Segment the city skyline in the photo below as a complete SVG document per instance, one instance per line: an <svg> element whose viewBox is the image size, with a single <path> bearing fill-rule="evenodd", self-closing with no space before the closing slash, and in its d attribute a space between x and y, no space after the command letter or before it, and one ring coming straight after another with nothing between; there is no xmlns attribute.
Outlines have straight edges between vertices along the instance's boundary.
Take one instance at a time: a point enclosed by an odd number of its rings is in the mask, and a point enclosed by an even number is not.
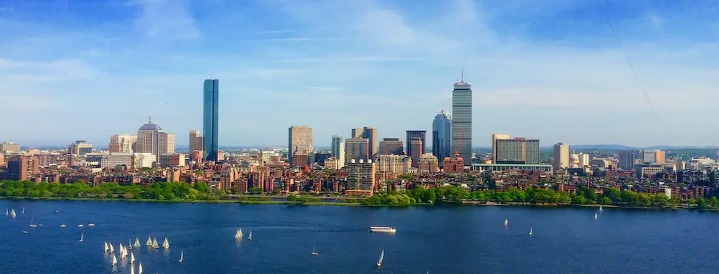
<svg viewBox="0 0 719 274"><path fill-rule="evenodd" d="M473 147L491 145L490 133L505 132L538 138L545 144L621 144L633 146L674 145L713 146L719 130L696 119L714 111L711 102L718 100L717 53L717 4L604 1L605 14L596 2L561 1L529 5L522 1L485 2L455 1L414 5L399 1L361 1L296 3L264 1L241 3L210 1L202 5L184 1L90 2L61 1L56 3L10 2L0 4L1 34L9 39L0 46L0 93L8 106L0 110L1 116L18 118L0 120L0 141L14 141L26 146L60 146L81 139L102 147L110 136L134 127L151 114L171 132L187 132L202 125L202 95L197 92L197 81L210 73L223 80L223 105L241 108L220 107L222 117L258 117L249 122L226 123L220 130L224 146L283 146L286 127L298 123L314 128L317 147L329 145L333 134L347 135L346 124L370 126L379 130L378 139L403 136L405 129L431 130L432 116L441 109L451 109L451 86L464 67L465 80L473 83L473 120L483 122L473 126ZM316 115L311 106L322 106L330 115ZM187 134L179 134L176 143L188 144ZM207 9L237 16L207 15ZM222 37L222 43L203 38ZM339 17L346 9L354 12ZM615 34L606 21L613 22ZM397 101L412 103L398 106Z"/></svg>

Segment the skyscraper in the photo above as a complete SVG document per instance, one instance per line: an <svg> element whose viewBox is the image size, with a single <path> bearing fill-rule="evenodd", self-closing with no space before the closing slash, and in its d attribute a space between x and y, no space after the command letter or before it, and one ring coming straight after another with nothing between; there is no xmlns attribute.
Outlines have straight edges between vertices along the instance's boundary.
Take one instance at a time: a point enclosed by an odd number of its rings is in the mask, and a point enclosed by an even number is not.
<svg viewBox="0 0 719 274"><path fill-rule="evenodd" d="M189 151L190 153L198 151L203 151L204 147L204 142L203 137L199 131L197 130L190 130L189 135Z"/></svg>
<svg viewBox="0 0 719 274"><path fill-rule="evenodd" d="M207 79L204 81L203 104L203 135L205 159L208 161L217 161L218 153L218 116L219 94L219 79Z"/></svg>
<svg viewBox="0 0 719 274"><path fill-rule="evenodd" d="M137 140L137 135L127 134L118 134L111 136L109 146L108 144L108 149L110 153L134 153Z"/></svg>
<svg viewBox="0 0 719 274"><path fill-rule="evenodd" d="M555 172L561 169L568 168L570 163L570 146L562 143L558 143L554 145L553 156L553 168Z"/></svg>
<svg viewBox="0 0 719 274"><path fill-rule="evenodd" d="M539 164L540 160L539 151L539 140L535 139L515 138L513 139L500 139L496 140L496 152L495 159L497 159L496 163L501 164Z"/></svg>
<svg viewBox="0 0 719 274"><path fill-rule="evenodd" d="M406 147L405 151L409 157L413 157L413 166L417 164L420 155L424 153L424 148L426 145L426 130L406 130ZM421 142L422 147L422 151L418 153L416 159L411 155L414 155L413 147L412 143L413 139L418 137Z"/></svg>
<svg viewBox="0 0 719 274"><path fill-rule="evenodd" d="M383 138L383 140L379 142L379 150L378 155L402 155L404 154L403 147L403 142L398 138Z"/></svg>
<svg viewBox="0 0 719 274"><path fill-rule="evenodd" d="M419 166L419 160L422 154L424 154L424 143L421 138L422 137L412 137L409 148L412 148L408 151L410 151L409 156L411 157L412 161L412 167L416 167L415 168Z"/></svg>
<svg viewBox="0 0 719 274"><path fill-rule="evenodd" d="M498 159L496 158L497 154L497 140L503 140L510 139L510 135L505 133L495 133L493 134L492 135L492 158L493 156L492 162L493 164L497 164Z"/></svg>
<svg viewBox="0 0 719 274"><path fill-rule="evenodd" d="M378 151L378 139L377 129L368 127L363 127L365 128L360 128L352 129L352 138L364 138L368 139L369 143L369 158L373 157Z"/></svg>
<svg viewBox="0 0 719 274"><path fill-rule="evenodd" d="M452 136L451 145L453 154L458 154L463 158L465 166L472 164L471 158L472 152L471 148L472 144L472 95L471 84L463 82L463 78L458 82L454 84L454 88L452 94L452 116L451 132Z"/></svg>
<svg viewBox="0 0 719 274"><path fill-rule="evenodd" d="M637 150L623 150L618 152L618 167L623 170L634 170L634 168L635 160L638 158L639 154Z"/></svg>
<svg viewBox="0 0 719 274"><path fill-rule="evenodd" d="M160 154L173 154L175 145L174 140L174 134L166 132L158 125L152 123L151 119L149 119L148 123L143 125L138 131L137 136L136 153L149 153L154 154L158 162Z"/></svg>
<svg viewBox="0 0 719 274"><path fill-rule="evenodd" d="M366 138L349 138L351 139L346 139L345 144L345 163L348 164L353 160L357 161L361 160L366 161L370 159L369 152L369 140Z"/></svg>
<svg viewBox="0 0 719 274"><path fill-rule="evenodd" d="M450 144L451 138L451 119L448 112L445 110L441 110L435 117L433 121L432 132L432 154L442 163L445 157L452 157Z"/></svg>
<svg viewBox="0 0 719 274"><path fill-rule="evenodd" d="M310 153L313 151L312 140L312 128L305 126L289 126L288 154L289 162L292 163L295 155L301 155L309 157Z"/></svg>
<svg viewBox="0 0 719 274"><path fill-rule="evenodd" d="M331 151L332 155L336 158L338 162L338 167L336 168L341 168L344 166L345 162L345 143L343 137L339 135L333 135L332 138Z"/></svg>

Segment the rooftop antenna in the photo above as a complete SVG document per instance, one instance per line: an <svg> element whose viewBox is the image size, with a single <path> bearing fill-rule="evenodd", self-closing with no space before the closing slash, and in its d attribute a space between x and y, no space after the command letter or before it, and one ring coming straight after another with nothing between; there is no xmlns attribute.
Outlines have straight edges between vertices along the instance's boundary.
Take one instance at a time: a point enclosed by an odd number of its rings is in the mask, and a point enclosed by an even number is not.
<svg viewBox="0 0 719 274"><path fill-rule="evenodd" d="M461 83L464 83L463 78L463 68L461 71Z"/></svg>
<svg viewBox="0 0 719 274"><path fill-rule="evenodd" d="M151 115L150 115L148 120L148 124L152 124L151 119Z"/></svg>

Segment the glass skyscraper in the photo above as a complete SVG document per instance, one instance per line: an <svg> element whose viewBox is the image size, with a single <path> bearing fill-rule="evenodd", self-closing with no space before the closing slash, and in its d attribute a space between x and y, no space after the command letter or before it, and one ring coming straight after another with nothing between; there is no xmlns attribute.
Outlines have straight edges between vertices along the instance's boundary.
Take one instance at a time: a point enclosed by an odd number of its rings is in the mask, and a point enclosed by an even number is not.
<svg viewBox="0 0 719 274"><path fill-rule="evenodd" d="M452 94L452 118L451 133L452 137L451 144L453 154L459 154L459 156L463 158L465 166L471 165L472 161L471 160L472 152L471 148L472 142L472 95L471 84L465 83L462 78L459 82L454 84L454 88Z"/></svg>
<svg viewBox="0 0 719 274"><path fill-rule="evenodd" d="M218 108L219 86L219 79L206 79L204 82L203 116L203 126L204 148L204 157L206 161L217 161L218 153Z"/></svg>
<svg viewBox="0 0 719 274"><path fill-rule="evenodd" d="M445 157L452 157L451 150L450 142L451 138L451 119L448 112L445 110L441 110L435 117L433 121L432 128L432 136L433 140L432 147L432 153L438 160L441 166Z"/></svg>

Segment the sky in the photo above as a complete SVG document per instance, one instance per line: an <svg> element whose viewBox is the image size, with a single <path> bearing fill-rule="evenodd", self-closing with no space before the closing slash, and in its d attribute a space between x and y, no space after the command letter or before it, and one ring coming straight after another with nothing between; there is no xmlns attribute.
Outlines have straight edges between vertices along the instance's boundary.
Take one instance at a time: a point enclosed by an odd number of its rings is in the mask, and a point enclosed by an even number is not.
<svg viewBox="0 0 719 274"><path fill-rule="evenodd" d="M332 134L349 135L352 127L377 127L380 137L404 137L405 129L430 129L433 118L442 108L451 112L451 86L462 76L473 88L473 146L489 146L492 132L539 139L543 147L562 142L569 144L680 145L702 146L719 144L719 127L715 120L719 98L719 1L698 0L694 1L552 0L545 1L397 0L116 0L102 1L0 0L0 141L15 141L24 146L65 145L75 140L86 140L105 148L112 134L133 133L152 116L152 121L176 135L177 147L187 147L189 129L202 129L202 83L208 77L220 79L219 146L286 146L289 125L312 126L315 146L329 146Z"/></svg>

